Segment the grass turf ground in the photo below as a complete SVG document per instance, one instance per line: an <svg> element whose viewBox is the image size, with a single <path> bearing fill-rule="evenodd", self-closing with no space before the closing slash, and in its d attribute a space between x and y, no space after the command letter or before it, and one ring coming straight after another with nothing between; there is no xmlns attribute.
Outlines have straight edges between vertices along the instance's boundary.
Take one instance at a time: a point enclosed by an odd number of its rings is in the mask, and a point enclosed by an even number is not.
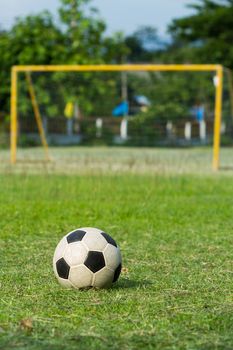
<svg viewBox="0 0 233 350"><path fill-rule="evenodd" d="M93 175L25 175L1 174L0 179L0 270L0 349L60 350L87 349L233 349L233 260L232 239L233 180L231 176L206 174L187 175L155 175L137 174ZM118 241L123 253L124 270L118 283L111 290L93 290L83 291L63 290L57 283L53 275L51 261L56 244L65 233L79 226L95 226L107 231Z"/></svg>

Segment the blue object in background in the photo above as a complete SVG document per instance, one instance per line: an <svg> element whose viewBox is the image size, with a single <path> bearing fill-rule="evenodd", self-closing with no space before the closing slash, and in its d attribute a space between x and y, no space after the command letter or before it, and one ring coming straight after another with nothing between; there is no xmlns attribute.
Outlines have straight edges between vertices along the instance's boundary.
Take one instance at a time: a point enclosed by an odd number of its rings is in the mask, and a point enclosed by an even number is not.
<svg viewBox="0 0 233 350"><path fill-rule="evenodd" d="M194 118L199 122L203 121L205 116L205 110L204 106L196 106L192 108L191 112Z"/></svg>
<svg viewBox="0 0 233 350"><path fill-rule="evenodd" d="M129 106L128 102L124 101L122 102L113 109L112 114L115 117L119 117L128 115L129 111Z"/></svg>
<svg viewBox="0 0 233 350"><path fill-rule="evenodd" d="M204 120L205 111L204 107L200 106L199 106L196 111L196 117L197 121L201 122L202 121Z"/></svg>

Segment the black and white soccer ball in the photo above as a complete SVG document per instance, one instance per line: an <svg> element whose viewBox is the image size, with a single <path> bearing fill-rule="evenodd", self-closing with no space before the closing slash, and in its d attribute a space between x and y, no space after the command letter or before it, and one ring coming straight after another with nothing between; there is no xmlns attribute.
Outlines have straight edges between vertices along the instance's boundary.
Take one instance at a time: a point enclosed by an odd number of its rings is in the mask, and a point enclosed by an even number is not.
<svg viewBox="0 0 233 350"><path fill-rule="evenodd" d="M122 264L121 252L117 244L113 238L106 233L96 228L81 228L73 231L64 236L57 246L54 254L53 263L54 272L60 284L65 287L69 288L73 287L78 289L91 287L102 288L106 288L111 286L111 284L117 281L120 275Z"/></svg>

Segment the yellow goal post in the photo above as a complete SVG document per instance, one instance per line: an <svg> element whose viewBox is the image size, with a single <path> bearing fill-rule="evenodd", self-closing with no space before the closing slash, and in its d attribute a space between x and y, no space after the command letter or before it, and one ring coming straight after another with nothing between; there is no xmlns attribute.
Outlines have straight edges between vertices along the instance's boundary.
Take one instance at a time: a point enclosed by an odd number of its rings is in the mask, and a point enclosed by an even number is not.
<svg viewBox="0 0 233 350"><path fill-rule="evenodd" d="M149 64L151 65L139 64L109 65L103 64L105 65L39 65L17 66L12 66L11 77L11 145L11 163L15 164L17 160L17 109L18 93L17 89L19 73L25 73L29 87L29 92L32 102L34 112L42 143L46 153L46 158L49 158L47 141L44 134L39 111L30 76L30 72L102 72L106 71L111 72L137 71L180 72L216 72L215 87L215 105L214 128L213 157L213 161L212 165L214 170L219 170L220 146L221 129L222 107L223 85L223 73L224 69L222 65L210 64Z"/></svg>

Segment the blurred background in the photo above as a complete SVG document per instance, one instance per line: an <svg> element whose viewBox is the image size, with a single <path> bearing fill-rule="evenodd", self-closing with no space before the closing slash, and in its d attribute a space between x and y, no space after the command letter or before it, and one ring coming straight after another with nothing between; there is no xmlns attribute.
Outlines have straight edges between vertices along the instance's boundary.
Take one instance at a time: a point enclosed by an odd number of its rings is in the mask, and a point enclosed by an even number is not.
<svg viewBox="0 0 233 350"><path fill-rule="evenodd" d="M0 20L0 118L1 146L6 147L9 143L10 93L10 77L11 67L15 65L104 64L151 64L191 64L220 64L226 67L224 85L222 139L225 144L232 144L233 92L231 70L233 66L233 0L117 0L55 0L35 2L30 1L0 0L1 7ZM52 145L99 144L118 144L138 146L208 144L212 142L215 97L214 74L186 72L176 73L151 73L143 72L131 73L47 73L43 72L30 74L48 142ZM20 73L18 88L18 110L19 142L21 146L34 146L40 143L25 75Z"/></svg>

